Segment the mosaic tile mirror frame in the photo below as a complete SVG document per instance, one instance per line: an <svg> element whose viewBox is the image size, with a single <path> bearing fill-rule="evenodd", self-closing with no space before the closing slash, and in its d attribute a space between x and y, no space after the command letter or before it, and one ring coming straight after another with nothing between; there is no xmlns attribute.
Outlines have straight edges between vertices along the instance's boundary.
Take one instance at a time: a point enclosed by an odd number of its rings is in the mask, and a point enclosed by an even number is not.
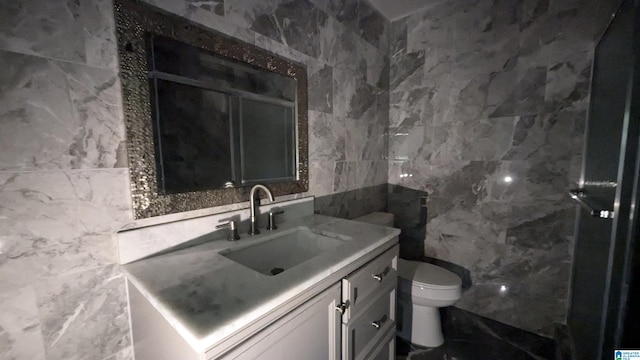
<svg viewBox="0 0 640 360"><path fill-rule="evenodd" d="M296 79L296 119L297 155L294 159L298 177L294 180L268 184L275 196L309 191L308 162L307 74L304 66L238 40L192 23L185 19L165 13L139 1L116 0L114 4L125 122L127 134L127 145L133 206L135 218L138 219L235 203L248 200L249 186L243 186L166 194L160 190L155 154L154 135L147 54L147 40L150 34L176 40L231 61L240 62L267 71Z"/></svg>

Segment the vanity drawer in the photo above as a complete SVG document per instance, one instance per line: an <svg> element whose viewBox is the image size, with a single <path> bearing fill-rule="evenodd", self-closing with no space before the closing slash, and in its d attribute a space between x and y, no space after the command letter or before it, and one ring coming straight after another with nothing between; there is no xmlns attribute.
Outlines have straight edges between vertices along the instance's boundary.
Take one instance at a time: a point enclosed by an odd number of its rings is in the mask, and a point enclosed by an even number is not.
<svg viewBox="0 0 640 360"><path fill-rule="evenodd" d="M343 301L349 304L343 316L343 322L348 322L350 318L356 315L359 310L379 294L381 290L391 287L395 288L397 284L397 271L398 245L396 245L344 279L342 283L342 293Z"/></svg>
<svg viewBox="0 0 640 360"><path fill-rule="evenodd" d="M394 328L388 330L386 335L377 344L374 348L371 353L366 356L366 359L379 360L394 360L396 357L396 342L395 344L396 336L396 329Z"/></svg>
<svg viewBox="0 0 640 360"><path fill-rule="evenodd" d="M348 360L365 359L380 343L388 332L395 328L395 301L396 291L395 287L389 287L371 303L354 317L348 324L343 324L343 360Z"/></svg>

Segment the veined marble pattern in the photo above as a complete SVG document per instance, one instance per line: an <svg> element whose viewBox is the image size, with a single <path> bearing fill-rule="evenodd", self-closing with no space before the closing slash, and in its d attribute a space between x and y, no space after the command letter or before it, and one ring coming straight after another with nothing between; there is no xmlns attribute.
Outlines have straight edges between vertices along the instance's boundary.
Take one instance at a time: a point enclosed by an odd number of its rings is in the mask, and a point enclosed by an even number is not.
<svg viewBox="0 0 640 360"><path fill-rule="evenodd" d="M132 219L128 193L128 175L125 169L101 170L50 172L0 173L0 200L3 205L0 209L0 222L2 229L2 253L0 257L0 288L4 290L23 286L46 278L50 278L74 272L81 272L115 262L115 244L109 235L117 229L121 228Z"/></svg>
<svg viewBox="0 0 640 360"><path fill-rule="evenodd" d="M129 326L124 278L116 264L91 271L59 278L38 286L38 302L46 353L49 358L72 359L102 359L119 352L130 345Z"/></svg>
<svg viewBox="0 0 640 360"><path fill-rule="evenodd" d="M116 68L115 38L113 18L109 14L112 5L110 0L68 0L48 2L43 2L35 0L28 0L19 2L7 1L2 3L3 10L0 16L0 48L18 52L101 67Z"/></svg>
<svg viewBox="0 0 640 360"><path fill-rule="evenodd" d="M406 52L410 53L425 49L429 52L435 50L442 51L443 49L453 47L454 41L455 29L453 18L462 8L461 1L453 0L455 1L446 1L436 2L423 11L409 16L405 21L397 22L405 25L395 25L401 27L406 27L407 32L399 35L406 40ZM425 36L428 32L429 36Z"/></svg>
<svg viewBox="0 0 640 360"><path fill-rule="evenodd" d="M345 191L315 198L315 213L342 218L351 219L373 212L381 211L385 211L387 207L387 184L366 187L355 190Z"/></svg>
<svg viewBox="0 0 640 360"><path fill-rule="evenodd" d="M474 285L463 297L457 306L497 320L544 335L551 335L553 322L564 322L573 240L574 205L565 195L579 172L584 135L594 41L606 22L612 6L592 2L534 0L505 2L469 1L439 2L390 25L390 75L389 184L429 193L424 254L463 266L470 270ZM420 234L410 220L406 233ZM538 316L515 315L521 312Z"/></svg>
<svg viewBox="0 0 640 360"><path fill-rule="evenodd" d="M390 24L389 43L389 56L392 58L407 52L407 25L406 21L395 21Z"/></svg>
<svg viewBox="0 0 640 360"><path fill-rule="evenodd" d="M431 123L433 116L433 111L430 102L434 95L433 90L426 87L402 91L398 91L390 93L390 110L389 115L390 127L421 125L426 125L426 123Z"/></svg>
<svg viewBox="0 0 640 360"><path fill-rule="evenodd" d="M256 32L285 44L312 57L316 57L320 54L319 37L319 27L326 23L328 16L307 0L299 1L288 1L242 0L225 2L225 16L241 26L249 28Z"/></svg>
<svg viewBox="0 0 640 360"><path fill-rule="evenodd" d="M351 1L337 0L321 0L325 3L323 11L324 10L331 15L336 18L339 22L343 24L347 27L354 31L358 30L359 8L361 4L360 0Z"/></svg>
<svg viewBox="0 0 640 360"><path fill-rule="evenodd" d="M118 65L117 56L115 32L115 24L113 19L110 15L111 9L113 5L111 0L81 0L80 17L82 20L86 58L86 63L91 66L111 68L115 69Z"/></svg>
<svg viewBox="0 0 640 360"><path fill-rule="evenodd" d="M186 0L187 13L187 17L190 17L189 14L195 11L201 10L207 13L212 13L218 16L223 17L225 13L224 6L224 0Z"/></svg>
<svg viewBox="0 0 640 360"><path fill-rule="evenodd" d="M310 173L311 175L309 181L309 192L317 196L321 196L328 195L333 193L334 179L334 170L335 162L331 160L324 160L318 161L310 160L309 164L310 168Z"/></svg>
<svg viewBox="0 0 640 360"><path fill-rule="evenodd" d="M364 49L365 47L359 40L358 36L342 24L332 17L329 17L325 26L321 27L319 35L320 59L332 66L336 68L350 72L353 76L364 81L367 75L366 68L366 59L359 59L358 48Z"/></svg>
<svg viewBox="0 0 640 360"><path fill-rule="evenodd" d="M383 160L386 151L385 144L385 127L376 123L368 123L361 120L357 120L346 118L344 121L344 128L346 131L345 159L349 161L372 160Z"/></svg>
<svg viewBox="0 0 640 360"><path fill-rule="evenodd" d="M390 93L386 90L381 90L377 92L376 107L376 124L385 127L385 135L387 135L390 124L390 120L389 116L390 112ZM384 156L387 155L385 150Z"/></svg>
<svg viewBox="0 0 640 360"><path fill-rule="evenodd" d="M3 95L0 105L2 109L0 116L0 141L10 147L11 151L3 151L0 157L0 170L70 169L122 167L126 166L124 141L125 137L118 78L115 72L66 63L4 51L0 51L0 66L7 70L2 72L0 90Z"/></svg>
<svg viewBox="0 0 640 360"><path fill-rule="evenodd" d="M325 64L315 63L307 68L309 81L309 90L308 94L309 98L309 110L318 111L331 114L333 113L333 68Z"/></svg>
<svg viewBox="0 0 640 360"><path fill-rule="evenodd" d="M388 46L388 33L389 21L380 14L365 0L360 0L358 10L358 27L361 37L376 47L376 48L386 50Z"/></svg>
<svg viewBox="0 0 640 360"><path fill-rule="evenodd" d="M89 359L132 360L133 355L122 275L118 272L113 232L123 228L149 225L246 207L238 204L133 222L127 168L113 17L112 0L67 0L46 2L29 0L3 3L0 21L0 86L0 200L0 309L0 357L4 359ZM194 1L146 0L150 4L194 22L261 47L306 65L309 73L310 136L310 192L289 197L316 195L330 200L318 205L339 216L356 216L386 209L387 156L386 129L388 123L390 58L387 53L389 25L367 6L359 13L360 2L315 1L216 0ZM347 117L358 133L344 127Z"/></svg>
<svg viewBox="0 0 640 360"><path fill-rule="evenodd" d="M386 183L387 164L386 160L379 161L366 160L362 161L341 161L335 162L334 179L334 183L333 192L338 193L348 191L354 191L362 187L366 187L382 185Z"/></svg>
<svg viewBox="0 0 640 360"><path fill-rule="evenodd" d="M133 346L130 346L125 348L119 352L110 357L104 360L134 360L134 355Z"/></svg>
<svg viewBox="0 0 640 360"><path fill-rule="evenodd" d="M45 360L44 346L37 308L35 291L33 287L29 286L12 291L4 292L0 292L0 331L0 356L4 359L8 360L29 359Z"/></svg>
<svg viewBox="0 0 640 360"><path fill-rule="evenodd" d="M376 123L375 115L377 100L376 98L377 94L377 90L374 86L362 81L356 80L354 92L350 94L346 93L343 95L348 96L344 99L349 103L345 106L347 110L346 113L347 117L367 122ZM338 82L337 87L340 86Z"/></svg>
<svg viewBox="0 0 640 360"><path fill-rule="evenodd" d="M10 359L107 358L129 347L127 310L122 277L113 264L116 260L116 249L111 233L132 220L128 194L128 175L126 169L96 169L41 172L0 172L0 226L4 230L0 238L0 301L2 309L13 309L0 318L0 326L4 329L2 355ZM120 290L105 297L98 282L120 281ZM76 292L75 296L68 296L70 291ZM10 314L19 318L6 317Z"/></svg>

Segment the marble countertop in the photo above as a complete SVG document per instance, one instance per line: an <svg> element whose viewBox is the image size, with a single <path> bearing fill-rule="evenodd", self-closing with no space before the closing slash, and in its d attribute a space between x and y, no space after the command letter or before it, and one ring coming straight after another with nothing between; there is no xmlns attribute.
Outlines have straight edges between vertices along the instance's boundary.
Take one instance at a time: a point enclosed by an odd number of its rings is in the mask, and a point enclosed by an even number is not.
<svg viewBox="0 0 640 360"><path fill-rule="evenodd" d="M123 266L129 280L183 337L196 352L202 352L277 308L304 291L310 288L381 246L392 246L401 230L319 215L310 215L279 224L279 229L272 231L263 230L262 234L251 237L245 234L240 241L233 242L218 240L131 263ZM275 276L265 275L239 264L221 255L220 251L260 242L298 226L303 226L319 234L331 234L344 240L344 244L325 252Z"/></svg>

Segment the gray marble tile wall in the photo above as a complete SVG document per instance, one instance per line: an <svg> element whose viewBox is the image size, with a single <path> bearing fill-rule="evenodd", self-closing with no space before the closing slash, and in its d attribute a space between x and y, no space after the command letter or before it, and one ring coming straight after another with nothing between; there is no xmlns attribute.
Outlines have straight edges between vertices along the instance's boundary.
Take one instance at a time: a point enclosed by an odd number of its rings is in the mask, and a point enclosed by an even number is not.
<svg viewBox="0 0 640 360"><path fill-rule="evenodd" d="M317 214L348 219L352 219L374 212L387 212L387 184L382 184L339 193L336 193L315 198L314 211Z"/></svg>
<svg viewBox="0 0 640 360"><path fill-rule="evenodd" d="M424 255L458 264L470 270L474 284L455 306L539 334L551 336L554 322L564 323L573 244L574 205L566 193L579 174L589 92L590 73L595 41L604 29L618 1L530 0L504 1L434 1L427 9L391 23L389 37L390 53L389 184L429 193Z"/></svg>
<svg viewBox="0 0 640 360"><path fill-rule="evenodd" d="M125 139L111 0L0 1L0 241L0 359L101 359L118 360L133 359L123 275L118 269L113 233L122 228L151 223L132 221ZM149 0L158 7L305 64L309 71L310 145L310 192L302 195L325 195L378 187L387 182L387 146L385 134L388 124L388 32L389 24L364 1L299 0L183 1ZM237 208L231 205L215 211Z"/></svg>

